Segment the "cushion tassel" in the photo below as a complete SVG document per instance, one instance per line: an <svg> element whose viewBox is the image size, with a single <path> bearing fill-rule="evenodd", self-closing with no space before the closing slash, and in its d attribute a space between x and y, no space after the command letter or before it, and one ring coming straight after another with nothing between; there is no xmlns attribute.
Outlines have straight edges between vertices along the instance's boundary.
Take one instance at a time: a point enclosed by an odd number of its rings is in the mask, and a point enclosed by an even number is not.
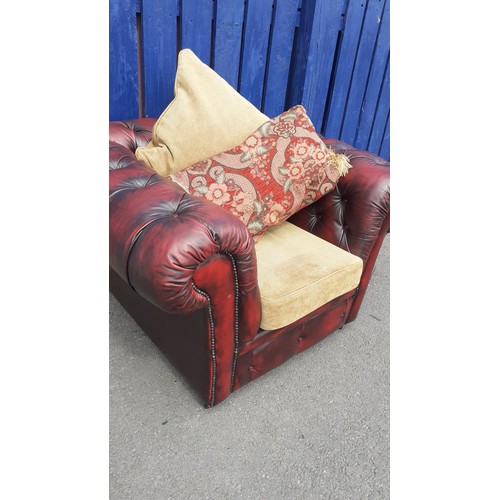
<svg viewBox="0 0 500 500"><path fill-rule="evenodd" d="M337 153L329 148L330 156L330 160L334 165L334 167L340 176L345 176L352 167L349 161L349 158L343 154Z"/></svg>

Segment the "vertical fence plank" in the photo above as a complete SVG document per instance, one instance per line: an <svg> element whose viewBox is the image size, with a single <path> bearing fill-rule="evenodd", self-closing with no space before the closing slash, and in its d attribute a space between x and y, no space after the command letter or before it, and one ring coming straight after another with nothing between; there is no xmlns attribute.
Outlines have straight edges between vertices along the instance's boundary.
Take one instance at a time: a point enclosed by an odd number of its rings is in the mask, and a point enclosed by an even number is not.
<svg viewBox="0 0 500 500"><path fill-rule="evenodd" d="M181 44L183 49L188 48L192 50L205 64L210 65L211 43L211 31L214 5L212 0L182 0L181 9Z"/></svg>
<svg viewBox="0 0 500 500"><path fill-rule="evenodd" d="M109 7L109 110L110 120L120 120L137 117L139 113L138 80L137 42L136 23L136 0L110 0Z"/></svg>
<svg viewBox="0 0 500 500"><path fill-rule="evenodd" d="M389 161L390 161L390 112L388 115L382 142L380 150L378 154L383 158Z"/></svg>
<svg viewBox="0 0 500 500"><path fill-rule="evenodd" d="M177 18L177 0L143 0L142 16L143 48L144 103L145 117L158 117L173 98L177 52L176 46Z"/></svg>
<svg viewBox="0 0 500 500"><path fill-rule="evenodd" d="M274 17L271 35L265 92L263 99L263 112L271 117L279 115L285 108L286 91L289 75L290 66L297 16L297 12L300 0L276 0Z"/></svg>
<svg viewBox="0 0 500 500"><path fill-rule="evenodd" d="M377 154L378 154L380 150L387 118L389 114L390 102L390 63L388 63L384 77L384 80L380 91L376 113L368 145L368 150Z"/></svg>
<svg viewBox="0 0 500 500"><path fill-rule="evenodd" d="M245 28L243 42L243 53L242 57L239 90L241 94L261 110L264 79L267 60L267 54L272 14L273 0L247 0L247 9L245 23Z"/></svg>
<svg viewBox="0 0 500 500"><path fill-rule="evenodd" d="M340 139L352 145L355 139L362 107L362 103L366 88L377 38L381 21L384 3L382 0L369 0L366 11L359 43L349 91L348 99L346 105L340 135Z"/></svg>
<svg viewBox="0 0 500 500"><path fill-rule="evenodd" d="M215 71L231 85L236 89L238 88L238 80L240 60L241 43L244 14L244 0L216 0L216 15L214 45L214 54L213 67Z"/></svg>
<svg viewBox="0 0 500 500"><path fill-rule="evenodd" d="M362 25L366 6L367 0L350 0L346 15L345 28L342 36L340 53L337 68L333 79L332 94L328 111L324 134L329 137L336 138L340 138L340 131L346 103L357 50Z"/></svg>
<svg viewBox="0 0 500 500"><path fill-rule="evenodd" d="M376 107L378 102L377 98L382 85L389 53L390 1L386 0L379 33L373 59L368 82L362 106L358 132L353 144L356 148L365 149L368 147L368 142L375 115Z"/></svg>

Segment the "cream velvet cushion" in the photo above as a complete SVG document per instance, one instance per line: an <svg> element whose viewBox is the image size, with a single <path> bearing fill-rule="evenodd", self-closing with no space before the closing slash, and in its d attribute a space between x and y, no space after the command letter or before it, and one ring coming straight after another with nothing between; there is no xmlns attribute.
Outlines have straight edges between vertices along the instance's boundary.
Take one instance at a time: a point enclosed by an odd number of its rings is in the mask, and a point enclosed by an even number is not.
<svg viewBox="0 0 500 500"><path fill-rule="evenodd" d="M175 97L158 119L153 128L151 142L145 147L136 148L136 157L143 161L161 175L168 176L221 152L234 147L241 143L254 131L269 119L235 90L221 77L208 66L198 59L190 49L184 49L179 52L174 92Z"/></svg>
<svg viewBox="0 0 500 500"><path fill-rule="evenodd" d="M337 297L356 288L360 281L363 265L360 258L288 222L284 222L280 225L271 227L256 244L258 281L261 295L262 315L261 328L265 330L274 330L290 324Z"/></svg>

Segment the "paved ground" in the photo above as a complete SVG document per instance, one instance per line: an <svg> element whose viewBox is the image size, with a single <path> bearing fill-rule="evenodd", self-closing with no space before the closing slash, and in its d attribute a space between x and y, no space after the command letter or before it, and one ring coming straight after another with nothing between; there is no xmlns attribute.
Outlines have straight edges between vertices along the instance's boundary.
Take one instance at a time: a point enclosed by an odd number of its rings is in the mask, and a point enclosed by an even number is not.
<svg viewBox="0 0 500 500"><path fill-rule="evenodd" d="M114 298L110 295L110 498L114 500L191 499L330 499L389 499L389 235L385 241L360 313L356 321L274 370L240 389L219 406L206 410L164 357Z"/></svg>

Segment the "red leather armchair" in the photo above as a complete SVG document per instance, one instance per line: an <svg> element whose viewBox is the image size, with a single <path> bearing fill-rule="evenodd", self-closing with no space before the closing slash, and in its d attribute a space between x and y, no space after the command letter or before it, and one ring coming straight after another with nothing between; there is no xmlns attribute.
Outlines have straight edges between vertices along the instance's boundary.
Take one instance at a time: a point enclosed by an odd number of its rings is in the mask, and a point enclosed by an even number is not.
<svg viewBox="0 0 500 500"><path fill-rule="evenodd" d="M130 121L110 123L110 164L110 289L123 306L190 383L207 407L218 404L240 387L319 341L357 316L381 245L389 226L389 163L367 151L359 151L340 141L325 139L327 144L350 157L352 168L347 176L342 178L334 190L293 216L290 222L360 257L363 261L363 271L358 288L333 300L292 324L278 330L268 331L260 329L261 311L254 242L243 224L222 208L205 200L191 196L176 184L156 174L135 158L135 148L148 144L155 119L138 119Z"/></svg>

